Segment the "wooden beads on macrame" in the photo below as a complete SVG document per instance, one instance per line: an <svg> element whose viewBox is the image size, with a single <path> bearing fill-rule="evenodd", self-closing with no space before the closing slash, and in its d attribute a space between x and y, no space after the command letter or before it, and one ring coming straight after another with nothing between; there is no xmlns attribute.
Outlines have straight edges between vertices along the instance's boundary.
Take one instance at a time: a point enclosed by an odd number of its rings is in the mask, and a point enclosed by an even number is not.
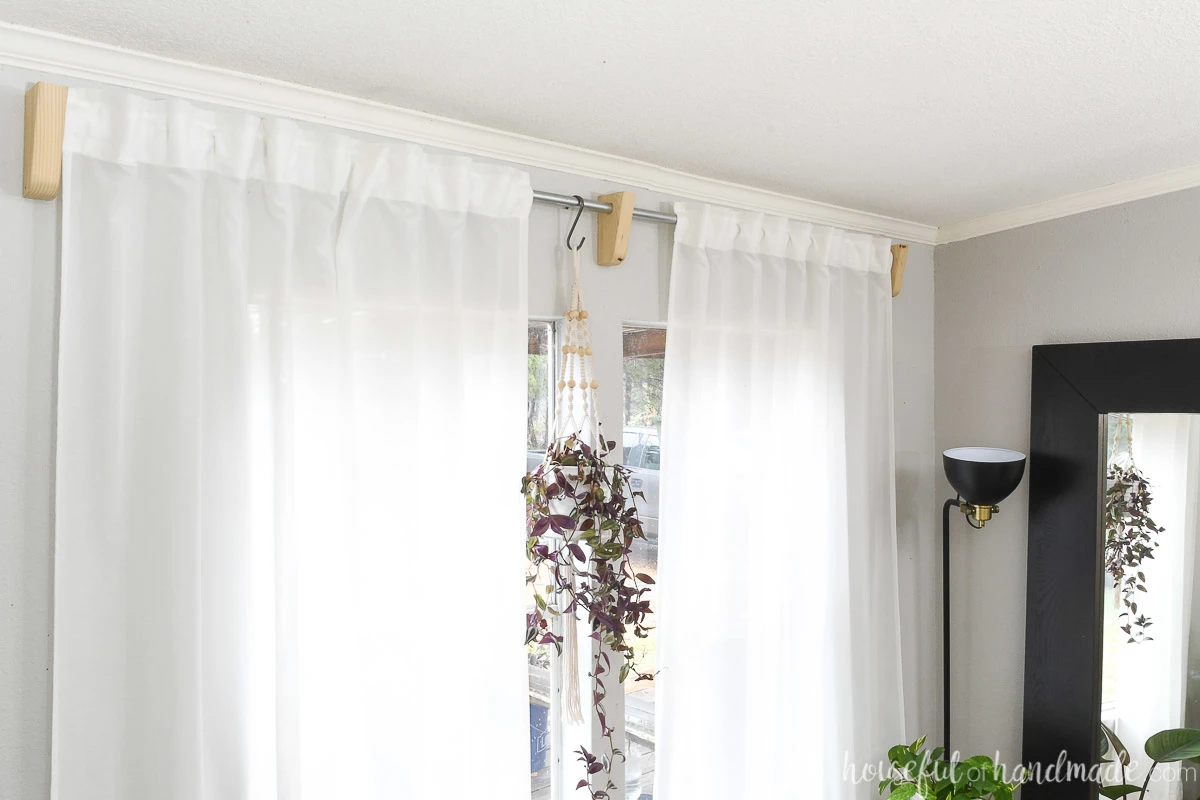
<svg viewBox="0 0 1200 800"><path fill-rule="evenodd" d="M556 408L555 436L559 439L577 432L591 438L593 446L599 440L595 392L599 385L592 373L591 357L593 353L590 338L590 326L587 322L589 312L583 308L580 278L580 257L578 251L573 251L574 278L569 306L566 316L565 340L560 349L563 356L557 386L559 390ZM579 420L575 415L575 400L576 388L580 391L582 402Z"/></svg>

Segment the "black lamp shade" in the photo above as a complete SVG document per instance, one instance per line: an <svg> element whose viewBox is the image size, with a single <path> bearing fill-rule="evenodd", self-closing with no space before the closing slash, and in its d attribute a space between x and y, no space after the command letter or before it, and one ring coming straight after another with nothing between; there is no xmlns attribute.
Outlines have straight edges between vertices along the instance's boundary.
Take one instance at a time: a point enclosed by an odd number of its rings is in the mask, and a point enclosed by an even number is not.
<svg viewBox="0 0 1200 800"><path fill-rule="evenodd" d="M980 506L995 506L1008 497L1021 481L1025 470L1026 456L1018 451L987 447L962 447L946 450L943 454L944 470L951 485L963 500L969 504Z"/></svg>

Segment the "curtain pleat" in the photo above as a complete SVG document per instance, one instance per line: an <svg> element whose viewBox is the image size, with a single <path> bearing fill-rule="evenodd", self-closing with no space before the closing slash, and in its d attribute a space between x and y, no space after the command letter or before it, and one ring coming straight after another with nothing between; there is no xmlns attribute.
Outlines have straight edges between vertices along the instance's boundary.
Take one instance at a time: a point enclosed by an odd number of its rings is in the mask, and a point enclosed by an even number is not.
<svg viewBox="0 0 1200 800"><path fill-rule="evenodd" d="M877 796L877 780L857 785L843 780L847 764L878 763L903 736L896 570L889 244L885 239L755 214L684 202L679 204L670 293L663 405L662 521L668 532L660 546L656 800L715 800Z"/></svg>
<svg viewBox="0 0 1200 800"><path fill-rule="evenodd" d="M64 157L63 259L57 443L53 794L62 800L320 800L489 796L518 800L529 792L523 564L520 546L526 379L526 235L531 193L527 174L397 143L370 143L281 121L110 92L71 90Z"/></svg>

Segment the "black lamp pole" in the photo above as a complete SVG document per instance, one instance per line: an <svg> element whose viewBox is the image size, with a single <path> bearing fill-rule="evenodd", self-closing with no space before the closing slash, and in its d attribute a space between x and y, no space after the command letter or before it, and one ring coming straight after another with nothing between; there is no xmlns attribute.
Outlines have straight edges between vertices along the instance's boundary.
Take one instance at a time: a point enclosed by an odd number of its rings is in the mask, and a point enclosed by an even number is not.
<svg viewBox="0 0 1200 800"><path fill-rule="evenodd" d="M950 747L950 594L950 521L951 509L958 507L959 500L955 498L946 500L943 509L942 576L943 612L942 616L943 648L943 741L947 758L952 754Z"/></svg>

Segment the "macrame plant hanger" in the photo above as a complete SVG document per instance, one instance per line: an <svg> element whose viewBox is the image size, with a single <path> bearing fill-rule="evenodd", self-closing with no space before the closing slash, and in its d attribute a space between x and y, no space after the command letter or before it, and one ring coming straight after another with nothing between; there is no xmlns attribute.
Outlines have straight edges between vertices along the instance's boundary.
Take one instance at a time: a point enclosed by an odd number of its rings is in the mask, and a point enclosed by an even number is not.
<svg viewBox="0 0 1200 800"><path fill-rule="evenodd" d="M571 254L573 266L573 279L561 354L554 422L555 441L575 435L590 447L596 447L600 441L596 397L598 386L592 367L592 348L588 312L584 309L580 277L581 271L581 250L587 237L582 237L577 245L572 246L571 238L584 208L582 197L575 196L580 209L567 235L567 249ZM583 722L579 660L578 620L569 598L563 597L560 603L563 643L562 656L559 660L560 684L563 688L563 714L566 721L577 724ZM573 571L574 564L568 559L565 565ZM577 417L576 395L579 401Z"/></svg>
<svg viewBox="0 0 1200 800"><path fill-rule="evenodd" d="M1133 419L1131 414L1119 412L1116 416L1116 422L1113 426L1114 432L1111 452L1112 456L1110 460L1113 464L1125 467L1133 465Z"/></svg>
<svg viewBox="0 0 1200 800"><path fill-rule="evenodd" d="M590 327L587 321L588 313L582 306L582 295L580 285L580 252L576 250L572 253L574 277L571 293L571 302L567 315L565 341L561 348L562 357L557 385L558 393L555 417L555 439L577 435L593 448L599 444L599 426L596 402L598 383L593 377ZM575 402L577 393L580 397L579 414L577 418Z"/></svg>

